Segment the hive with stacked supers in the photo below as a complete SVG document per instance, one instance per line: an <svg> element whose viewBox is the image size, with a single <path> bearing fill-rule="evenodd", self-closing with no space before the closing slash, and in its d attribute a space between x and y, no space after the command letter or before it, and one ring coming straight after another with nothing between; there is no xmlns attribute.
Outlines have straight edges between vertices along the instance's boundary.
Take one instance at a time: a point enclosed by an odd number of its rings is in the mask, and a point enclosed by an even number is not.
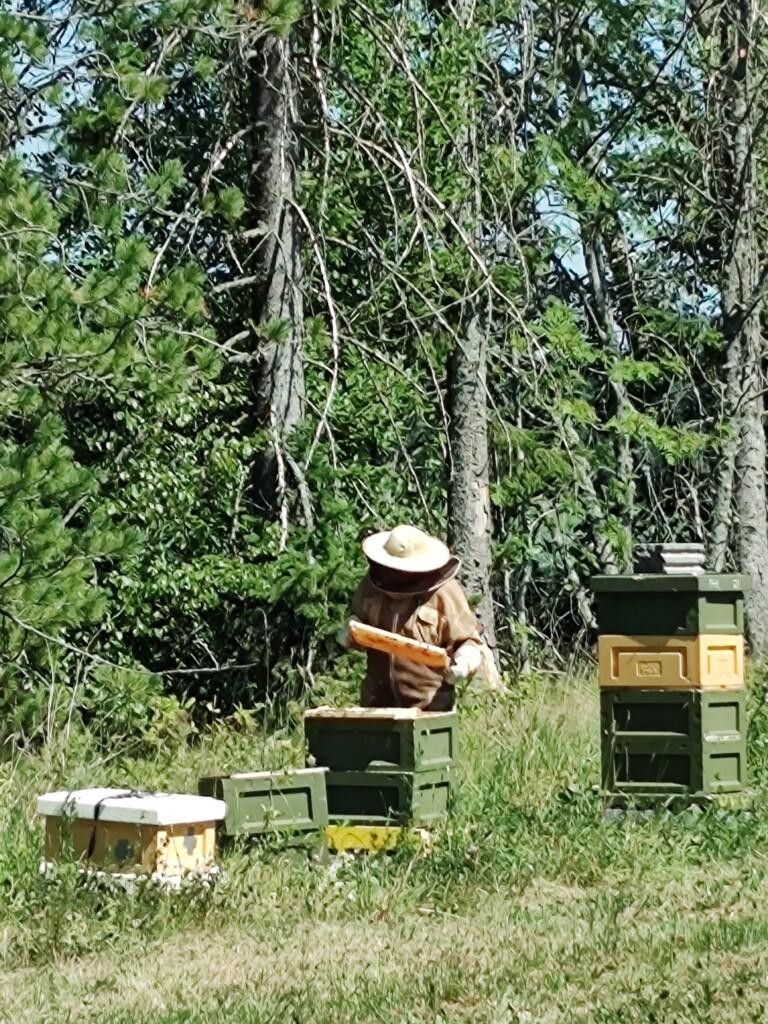
<svg viewBox="0 0 768 1024"><path fill-rule="evenodd" d="M744 633L744 595L749 583L743 575L705 572L703 544L659 544L640 551L633 574L596 576L591 583L597 599L598 647L598 678L600 690L602 790L610 806L724 802L746 790L746 703Z"/></svg>

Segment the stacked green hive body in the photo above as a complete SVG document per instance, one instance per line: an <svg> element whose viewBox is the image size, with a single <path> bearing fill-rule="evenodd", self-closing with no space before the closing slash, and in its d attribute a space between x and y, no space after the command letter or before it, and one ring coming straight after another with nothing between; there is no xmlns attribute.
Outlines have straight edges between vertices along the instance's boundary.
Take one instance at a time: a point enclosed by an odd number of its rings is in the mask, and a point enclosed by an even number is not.
<svg viewBox="0 0 768 1024"><path fill-rule="evenodd" d="M661 574L647 574L600 576L593 578L592 587L596 595L599 634L674 635L726 634L741 635L744 630L744 603L745 577L738 574L705 574L673 577Z"/></svg>
<svg viewBox="0 0 768 1024"><path fill-rule="evenodd" d="M602 773L604 790L610 794L656 800L671 797L701 799L741 791L744 787L746 754L745 731L745 690L710 691L702 690L651 690L606 688L601 692Z"/></svg>
<svg viewBox="0 0 768 1024"><path fill-rule="evenodd" d="M305 714L305 734L308 756L312 764L328 769L326 779L329 818L332 823L350 823L372 825L430 825L448 815L453 763L455 759L457 734L455 712L433 713L409 709L317 708Z"/></svg>
<svg viewBox="0 0 768 1024"><path fill-rule="evenodd" d="M700 573L687 575L643 574L595 577L591 583L597 597L599 682L601 691L601 757L603 790L611 804L706 801L744 791L746 769L746 694L744 683L743 597L747 584L744 576Z"/></svg>

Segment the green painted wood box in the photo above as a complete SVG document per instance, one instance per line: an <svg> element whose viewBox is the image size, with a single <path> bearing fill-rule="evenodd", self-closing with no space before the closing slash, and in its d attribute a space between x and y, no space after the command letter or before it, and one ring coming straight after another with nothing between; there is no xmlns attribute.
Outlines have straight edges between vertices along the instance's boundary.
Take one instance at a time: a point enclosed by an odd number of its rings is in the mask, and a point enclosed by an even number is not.
<svg viewBox="0 0 768 1024"><path fill-rule="evenodd" d="M748 577L738 574L705 574L697 576L638 575L595 576L591 579L591 588L596 595L598 632L602 634L654 635L741 634L744 630L744 592L749 589Z"/></svg>
<svg viewBox="0 0 768 1024"><path fill-rule="evenodd" d="M615 690L603 689L601 693L601 737L602 787L608 793L645 796L710 795L740 792L746 784L746 690L716 691Z"/></svg>
<svg viewBox="0 0 768 1024"><path fill-rule="evenodd" d="M457 717L455 712L424 712L417 709L381 708L324 708L309 710L304 717L305 739L310 763L337 771L418 772L450 767L457 757Z"/></svg>
<svg viewBox="0 0 768 1024"><path fill-rule="evenodd" d="M198 790L201 795L213 796L225 802L226 814L221 831L228 836L263 835L277 832L286 833L304 833L322 830L328 823L328 809L325 784L326 770L322 768L304 768L268 772L238 773L225 776L212 776L199 779Z"/></svg>
<svg viewBox="0 0 768 1024"><path fill-rule="evenodd" d="M407 824L422 826L433 824L445 818L449 811L451 792L452 768L442 768L430 771L414 772L343 772L329 771L326 777L329 816L331 823L388 824Z"/></svg>

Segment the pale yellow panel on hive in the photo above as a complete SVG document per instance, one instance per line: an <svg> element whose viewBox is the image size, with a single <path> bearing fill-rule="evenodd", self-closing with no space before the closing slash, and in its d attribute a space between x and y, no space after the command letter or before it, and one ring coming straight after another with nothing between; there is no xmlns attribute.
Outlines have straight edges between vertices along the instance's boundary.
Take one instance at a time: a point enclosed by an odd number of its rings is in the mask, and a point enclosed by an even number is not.
<svg viewBox="0 0 768 1024"><path fill-rule="evenodd" d="M744 637L710 634L686 637L602 635L598 640L598 660L599 682L601 687L683 689L690 688L713 689L734 689L744 686Z"/></svg>
<svg viewBox="0 0 768 1024"><path fill-rule="evenodd" d="M215 855L215 823L207 822L174 826L157 826L78 819L71 821L51 816L46 818L45 859L49 861L74 860L80 864L112 873L155 874L173 877L204 870L213 866Z"/></svg>
<svg viewBox="0 0 768 1024"><path fill-rule="evenodd" d="M705 675L711 678L743 679L744 672L743 663L743 645L730 643L725 645L710 645L705 652Z"/></svg>
<svg viewBox="0 0 768 1024"><path fill-rule="evenodd" d="M207 869L213 865L215 856L215 825L212 821L187 825L167 826L158 832L157 870L164 875L182 875Z"/></svg>
<svg viewBox="0 0 768 1024"><path fill-rule="evenodd" d="M100 821L77 819L73 821L52 816L46 816L45 857L48 861L72 860L107 871L150 873L155 869L155 828L131 823Z"/></svg>

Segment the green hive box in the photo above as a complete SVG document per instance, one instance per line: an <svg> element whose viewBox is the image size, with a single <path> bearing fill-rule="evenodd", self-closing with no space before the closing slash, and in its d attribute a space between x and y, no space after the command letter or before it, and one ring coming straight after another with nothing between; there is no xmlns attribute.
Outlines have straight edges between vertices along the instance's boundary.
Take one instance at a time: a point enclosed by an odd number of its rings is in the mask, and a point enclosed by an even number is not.
<svg viewBox="0 0 768 1024"><path fill-rule="evenodd" d="M739 574L705 574L697 576L649 575L593 576L590 587L596 595L598 631L602 634L653 635L741 634L744 630L744 592L749 589L747 577Z"/></svg>
<svg viewBox="0 0 768 1024"><path fill-rule="evenodd" d="M264 835L277 832L288 833L304 833L323 829L328 823L328 811L325 782L326 770L320 767L270 772L239 773L226 776L202 777L198 783L198 793L223 800L226 804L226 814L221 831L226 836Z"/></svg>
<svg viewBox="0 0 768 1024"><path fill-rule="evenodd" d="M338 771L420 772L448 767L457 759L457 717L455 712L433 713L409 709L318 708L307 712L304 719L305 738L308 754L314 764Z"/></svg>
<svg viewBox="0 0 768 1024"><path fill-rule="evenodd" d="M451 792L452 771L449 767L430 771L413 772L343 772L329 771L326 778L329 817L332 823L348 823L378 825L389 824L432 825L448 815Z"/></svg>
<svg viewBox="0 0 768 1024"><path fill-rule="evenodd" d="M682 691L602 689L601 696L602 787L609 794L647 798L687 797L694 798L741 792L746 783L746 690L713 691L691 690Z"/></svg>

